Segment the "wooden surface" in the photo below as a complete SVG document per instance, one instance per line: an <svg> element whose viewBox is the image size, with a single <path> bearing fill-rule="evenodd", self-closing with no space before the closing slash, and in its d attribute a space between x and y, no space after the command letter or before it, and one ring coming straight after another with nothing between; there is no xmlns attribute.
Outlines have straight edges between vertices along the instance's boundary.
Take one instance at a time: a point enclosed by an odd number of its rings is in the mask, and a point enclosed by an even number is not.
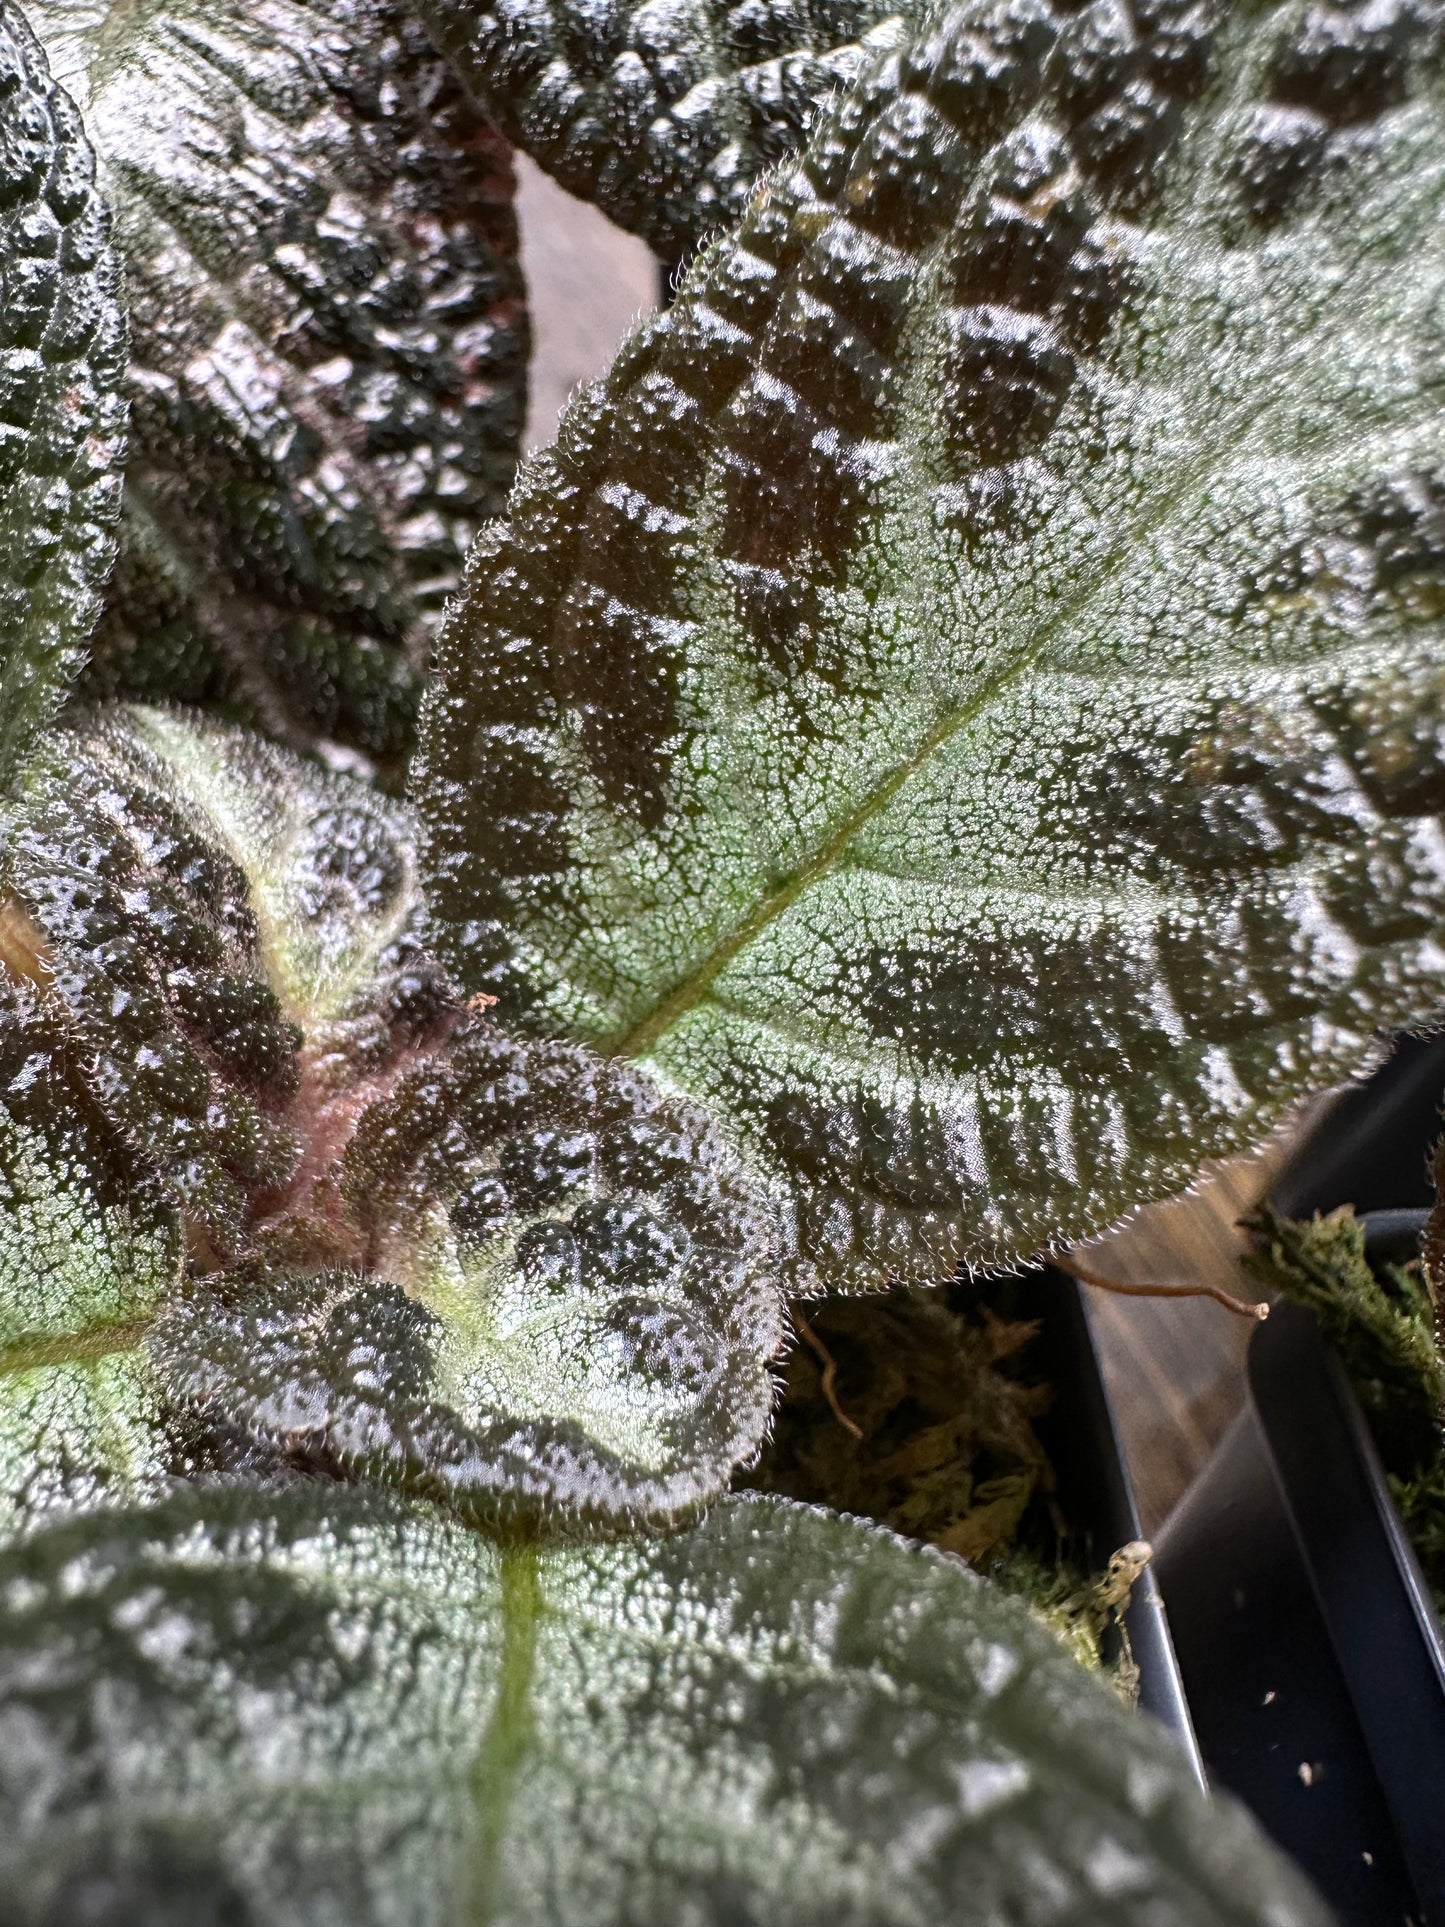
<svg viewBox="0 0 1445 1927"><path fill-rule="evenodd" d="M1254 1323L1205 1298L1120 1296L1094 1289L1088 1304L1146 1533L1154 1532L1242 1403L1244 1353ZM561 407L578 384L603 373L633 320L656 304L656 270L646 246L612 227L596 210L572 199L522 157L518 157L522 258L529 285L534 342L527 448L551 441ZM1251 1157L1218 1167L1191 1196L1139 1212L1124 1231L1079 1250L1080 1262L1091 1272L1126 1286L1193 1286L1212 1282L1234 1292L1249 1290L1237 1268L1238 1223L1264 1195L1289 1146L1303 1127L1303 1120Z"/></svg>
<svg viewBox="0 0 1445 1927"><path fill-rule="evenodd" d="M1095 1288L1085 1299L1147 1537L1156 1530L1244 1401L1244 1353L1257 1321L1203 1296L1125 1296ZM1277 1138L1253 1157L1220 1166L1196 1191L1183 1198L1143 1210L1120 1232L1077 1251L1082 1269L1127 1287L1178 1291L1210 1283L1241 1297L1254 1296L1237 1263L1244 1236L1237 1227L1266 1194L1293 1134Z"/></svg>

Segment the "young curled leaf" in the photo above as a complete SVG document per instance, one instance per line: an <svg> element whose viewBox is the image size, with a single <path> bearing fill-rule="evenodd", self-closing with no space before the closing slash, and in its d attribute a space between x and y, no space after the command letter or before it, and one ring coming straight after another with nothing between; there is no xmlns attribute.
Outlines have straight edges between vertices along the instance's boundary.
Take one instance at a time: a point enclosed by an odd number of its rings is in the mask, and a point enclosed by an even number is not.
<svg viewBox="0 0 1445 1927"><path fill-rule="evenodd" d="M358 1110L398 1061L455 1006L449 980L421 946L422 911L410 828L400 808L238 730L132 709L52 733L28 770L2 877L13 915L26 921L38 949L29 970L59 1004L89 1064L88 1081L113 1122L173 1188L185 1210L193 1251L212 1260L234 1258L249 1246L257 1219L275 1213L343 1141Z"/></svg>
<svg viewBox="0 0 1445 1927"><path fill-rule="evenodd" d="M674 0L628 0L602 8L570 0L421 0L420 8L435 38L503 131L573 194L597 204L616 223L641 235L666 262L676 261L741 215L759 175L794 150L820 104L854 77L872 49L901 37L901 9L891 0Z"/></svg>
<svg viewBox="0 0 1445 1927"><path fill-rule="evenodd" d="M989 1927L1006 1919L1062 1927L1322 1927L1326 1912L1231 1800L1206 1800L1172 1741L1123 1707L1015 1603L950 1562L843 1519L774 1501L727 1500L694 1529L662 1539L578 1548L501 1547L420 1507L314 1488L278 1495L188 1493L155 1509L62 1526L0 1557L0 1868L13 1927L86 1919L266 1922L266 1927L439 1927L474 1920L500 1927L818 1927Z"/></svg>
<svg viewBox="0 0 1445 1927"><path fill-rule="evenodd" d="M344 1235L367 1274L286 1264L309 1234L304 1221L272 1227L273 1258L197 1280L154 1329L151 1346L169 1388L196 1406L303 1459L403 1487L494 1529L583 1529L673 1520L717 1493L762 1443L773 1395L767 1362L781 1346L780 1302L772 1280L771 1223L712 1128L690 1107L665 1100L645 1077L566 1045L517 1045L475 1022L364 1113L342 1161L324 1237Z"/></svg>
<svg viewBox="0 0 1445 1927"><path fill-rule="evenodd" d="M260 1224L305 1176L375 1076L411 1038L421 1007L435 1008L446 977L416 949L414 866L399 810L233 731L194 729L172 718L124 714L51 732L24 774L0 882L0 1533L29 1527L52 1510L154 1494L186 1476L267 1471L275 1457L182 1408L158 1379L145 1345L152 1319L179 1286L184 1251L204 1263L249 1248Z"/></svg>
<svg viewBox="0 0 1445 1927"><path fill-rule="evenodd" d="M9 787L32 736L81 664L114 556L127 413L120 390L126 351L124 319L117 299L118 263L109 245L110 216L95 182L94 159L74 103L51 78L44 54L14 0L0 3L0 496L0 553L5 561L0 593L0 785Z"/></svg>
<svg viewBox="0 0 1445 1927"><path fill-rule="evenodd" d="M1205 1159L1255 1142L1293 1099L1366 1067L1380 1033L1439 1010L1445 915L1445 458L1440 315L1445 292L1445 81L1435 0L1370 9L967 0L876 61L689 276L673 309L640 330L522 480L507 525L483 537L441 647L416 778L439 942L468 985L500 994L506 1016L645 1065L713 1110L795 1207L800 1284L860 1284L1005 1261L1101 1230L1137 1203L1181 1188Z"/></svg>
<svg viewBox="0 0 1445 1927"><path fill-rule="evenodd" d="M208 1427L235 1430L297 1459L418 1489L491 1524L671 1519L719 1490L761 1443L772 1396L767 1364L782 1340L771 1213L707 1119L632 1068L603 1064L578 1046L512 1043L463 1006L424 943L416 855L405 810L240 731L137 710L54 732L28 772L5 870L8 906L0 950L33 979L59 1039L83 1066L87 1102L176 1201L195 1275L148 1335L168 1393Z"/></svg>
<svg viewBox="0 0 1445 1927"><path fill-rule="evenodd" d="M83 0L33 0L31 15L56 71L80 102L114 208L131 309L133 438L118 565L88 680L89 693L220 706L301 749L331 739L396 768L409 749L420 675L436 623L476 529L506 501L524 416L527 334L506 143L467 103L417 22L398 0L174 0L120 9Z"/></svg>

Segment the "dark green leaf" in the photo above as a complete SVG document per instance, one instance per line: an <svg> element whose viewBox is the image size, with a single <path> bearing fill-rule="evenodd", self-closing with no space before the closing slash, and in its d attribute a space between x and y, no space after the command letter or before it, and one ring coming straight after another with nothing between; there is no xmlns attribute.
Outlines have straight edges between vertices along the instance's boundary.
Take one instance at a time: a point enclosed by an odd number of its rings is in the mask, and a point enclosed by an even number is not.
<svg viewBox="0 0 1445 1927"><path fill-rule="evenodd" d="M1004 1260L1101 1229L1135 1203L1180 1188L1205 1158L1257 1140L1290 1100L1363 1067L1379 1032L1439 1007L1444 913L1445 413L1441 413L1445 118L1436 5L1320 10L979 1L879 61L690 277L674 310L634 335L607 381L580 399L471 565L465 602L445 632L417 790L429 837L434 909L450 960L516 1018L634 1059L711 1106L797 1206L800 1281L863 1281Z"/></svg>
<svg viewBox="0 0 1445 1927"><path fill-rule="evenodd" d="M669 263L684 257L710 232L738 219L761 172L793 151L818 105L854 76L871 49L900 38L900 9L886 0L621 0L602 8L579 0L420 0L420 11L470 88L513 142L529 153L571 193L595 203L617 223L641 235Z"/></svg>
<svg viewBox="0 0 1445 1927"><path fill-rule="evenodd" d="M114 1137L135 1145L181 1206L197 1277L151 1338L169 1396L218 1424L297 1457L410 1486L489 1523L671 1518L716 1492L761 1443L772 1398L767 1363L781 1341L770 1211L749 1189L713 1126L630 1068L603 1065L579 1047L514 1043L462 1007L423 944L411 825L401 807L235 730L139 710L53 733L28 774L8 859L10 967L26 959Z"/></svg>
<svg viewBox="0 0 1445 1927"><path fill-rule="evenodd" d="M554 1551L498 1548L425 1512L312 1490L263 1501L250 1494L187 1496L157 1510L63 1527L0 1558L0 1870L14 1927L87 1919L267 1927L335 1920L351 1927L487 1922L493 1927L786 1927L979 1927L1005 1919L1084 1927L1294 1927L1325 1915L1233 1806L1205 1802L1172 1743L1127 1712L1024 1613L961 1568L829 1515L768 1501L726 1502L695 1530L658 1542Z"/></svg>
<svg viewBox="0 0 1445 1927"><path fill-rule="evenodd" d="M767 1364L782 1341L771 1226L711 1127L687 1107L665 1102L647 1078L568 1046L518 1045L477 1023L402 1077L395 1094L367 1110L342 1160L330 1228L343 1225L370 1275L273 1263L201 1280L157 1328L152 1344L169 1386L217 1418L351 1474L400 1484L490 1527L574 1530L677 1518L717 1493L762 1443L773 1399Z"/></svg>
<svg viewBox="0 0 1445 1927"><path fill-rule="evenodd" d="M39 0L31 17L82 108L114 203L132 310L132 446L118 575L96 643L91 692L222 705L299 747L332 737L392 764L408 749L418 680L441 609L480 522L504 504L524 415L526 332L506 145L469 107L399 0L175 0L123 8L80 0Z"/></svg>
<svg viewBox="0 0 1445 1927"><path fill-rule="evenodd" d="M118 264L108 245L109 215L95 184L93 157L72 100L51 81L44 55L12 0L0 4L0 438L0 742L0 784L10 784L36 727L49 715L82 660L114 555L126 408L119 391L125 356L125 325L116 297Z"/></svg>

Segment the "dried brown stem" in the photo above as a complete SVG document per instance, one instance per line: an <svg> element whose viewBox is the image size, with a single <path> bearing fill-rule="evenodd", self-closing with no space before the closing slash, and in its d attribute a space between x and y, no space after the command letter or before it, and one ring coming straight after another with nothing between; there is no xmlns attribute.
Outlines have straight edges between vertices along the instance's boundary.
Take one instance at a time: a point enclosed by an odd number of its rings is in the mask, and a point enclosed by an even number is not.
<svg viewBox="0 0 1445 1927"><path fill-rule="evenodd" d="M1052 1252L1045 1254L1048 1260L1071 1274L1087 1286L1119 1295L1164 1298L1200 1296L1210 1298L1235 1314L1261 1322L1269 1316L1269 1304L1264 1301L1253 1302L1244 1300L1215 1285L1209 1284L1183 1285L1137 1285L1108 1279L1091 1272L1069 1253Z"/></svg>
<svg viewBox="0 0 1445 1927"><path fill-rule="evenodd" d="M793 1323L799 1334L822 1363L821 1390L837 1421L858 1440L863 1440L863 1429L842 1410L836 1395L837 1364L830 1352L795 1306L792 1312Z"/></svg>
<svg viewBox="0 0 1445 1927"><path fill-rule="evenodd" d="M50 981L51 951L45 936L20 903L12 897L0 898L0 976L8 977L13 982L30 982L45 988Z"/></svg>

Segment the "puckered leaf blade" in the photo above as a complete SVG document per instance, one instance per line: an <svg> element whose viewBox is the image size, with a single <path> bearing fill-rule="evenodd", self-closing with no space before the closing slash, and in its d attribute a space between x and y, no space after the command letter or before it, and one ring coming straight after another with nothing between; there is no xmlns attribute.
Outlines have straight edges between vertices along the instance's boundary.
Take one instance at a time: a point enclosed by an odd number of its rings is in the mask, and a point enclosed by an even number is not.
<svg viewBox="0 0 1445 1927"><path fill-rule="evenodd" d="M477 528L506 501L525 411L526 324L506 144L469 106L405 6L381 0L274 0L115 8L86 0L37 0L31 18L84 112L114 207L131 308L133 445L117 569L87 680L90 693L221 707L302 749L328 738L395 767L410 748L418 681L435 625Z"/></svg>
<svg viewBox="0 0 1445 1927"><path fill-rule="evenodd" d="M205 1413L292 1453L438 1501L490 1530L577 1533L677 1520L717 1494L762 1445L773 1400L768 1362L782 1346L780 1299L773 1278L773 1220L708 1121L692 1107L666 1102L647 1078L567 1045L519 1045L474 1022L407 1073L363 1114L334 1179L327 1225L368 1273L285 1262L308 1228L294 1222L263 1229L278 1257L199 1281L157 1322L150 1341L168 1387Z"/></svg>
<svg viewBox="0 0 1445 1927"><path fill-rule="evenodd" d="M121 388L125 357L125 323L117 297L118 263L109 245L110 216L95 182L94 159L73 101L51 79L44 54L13 0L0 9L0 327L0 551L5 561L0 590L0 784L10 785L35 729L49 716L82 661L114 555L127 420Z"/></svg>
<svg viewBox="0 0 1445 1927"><path fill-rule="evenodd" d="M184 1227L193 1275L187 1292L128 1335L159 1363L163 1395L197 1427L252 1441L258 1452L407 1486L491 1526L580 1528L677 1518L717 1493L761 1445L773 1396L767 1364L782 1343L773 1214L704 1113L661 1094L645 1072L600 1062L582 1047L513 1042L464 1007L425 943L413 826L404 807L232 727L135 709L53 731L27 771L1 877L0 942L41 987L55 1036L29 1045L44 1072L74 1057L87 1104L171 1201Z"/></svg>
<svg viewBox="0 0 1445 1927"><path fill-rule="evenodd" d="M1012 1258L1093 1231L1263 1133L1291 1099L1360 1070L1378 1033L1438 1009L1445 878L1440 534L1445 472L1438 315L1445 284L1445 109L1435 8L1404 7L1387 31L1356 10L1097 5L1072 15L1020 0L963 7L875 66L690 277L674 310L639 332L521 484L508 525L482 542L442 649L418 779L438 922L454 964L524 1021L636 1058L717 1110L798 1207L799 1279L859 1282Z"/></svg>
<svg viewBox="0 0 1445 1927"><path fill-rule="evenodd" d="M0 993L0 1539L30 1528L57 1512L150 1498L165 1490L185 1462L185 1425L166 1405L144 1349L145 1328L159 1301L180 1280L180 1221L164 1193L98 1114L56 1022L28 988L8 985Z"/></svg>
<svg viewBox="0 0 1445 1927"><path fill-rule="evenodd" d="M421 10L439 44L500 127L570 192L597 205L618 224L641 235L667 263L688 255L707 234L737 220L761 172L793 151L818 105L853 78L872 48L900 37L902 9L885 0L772 0L762 6L730 0L696 0L660 6L649 0L601 9L581 4L536 4L534 0L422 0Z"/></svg>
<svg viewBox="0 0 1445 1927"><path fill-rule="evenodd" d="M0 1732L26 1742L0 1749L0 1862L17 1927L100 1906L155 1918L168 1891L184 1891L190 1910L284 1926L334 1916L364 1927L483 1920L505 1927L675 1920L873 1927L994 1921L1024 1906L1041 1927L1098 1921L1291 1926L1325 1917L1233 1806L1206 1803L1170 1742L1126 1711L1013 1603L953 1565L848 1522L774 1501L730 1501L692 1531L661 1541L574 1550L499 1549L422 1511L315 1490L281 1496L201 1495L55 1532L0 1559Z"/></svg>
<svg viewBox="0 0 1445 1927"><path fill-rule="evenodd" d="M445 974L421 951L421 905L409 827L400 807L236 729L145 711L116 711L50 733L26 772L2 879L44 951L36 970L86 1056L97 1102L175 1192L187 1214L192 1244L223 1260L246 1249L256 1218L283 1203L302 1171L303 1149L338 1090L386 1071L453 999Z"/></svg>
<svg viewBox="0 0 1445 1927"><path fill-rule="evenodd" d="M0 868L0 984L5 990L0 1102L17 1111L15 1158L27 1174L17 1198L55 1194L26 1211L0 1319L0 1342L41 1349L70 1332L68 1306L141 1337L158 1295L120 1284L131 1189L156 1204L193 1261L204 1267L251 1252L262 1227L308 1196L368 1102L459 1015L454 986L420 941L423 912L410 818L400 804L231 726L153 710L115 709L51 727L21 773ZM106 1313L100 1300L118 1293L125 1307ZM96 1202L72 1212L70 1191ZM52 1307L36 1325L32 1307Z"/></svg>

